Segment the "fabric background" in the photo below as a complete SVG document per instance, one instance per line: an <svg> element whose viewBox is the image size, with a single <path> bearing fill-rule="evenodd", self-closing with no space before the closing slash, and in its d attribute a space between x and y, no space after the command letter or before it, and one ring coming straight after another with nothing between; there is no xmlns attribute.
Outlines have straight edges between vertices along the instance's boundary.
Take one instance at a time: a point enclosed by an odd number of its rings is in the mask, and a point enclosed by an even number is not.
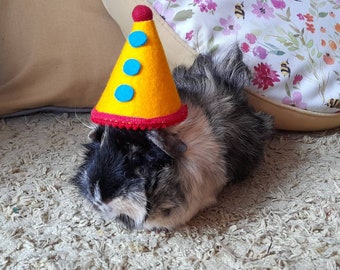
<svg viewBox="0 0 340 270"><path fill-rule="evenodd" d="M119 54L122 45L125 40L118 26L110 17L100 1L84 0L72 0L48 1L40 0L32 1L10 0L0 0L0 115L16 112L28 109L50 106L65 107L76 110L78 108L94 106L104 88L115 61Z"/></svg>
<svg viewBox="0 0 340 270"><path fill-rule="evenodd" d="M248 1L198 0L149 0L158 13L163 17L174 31L191 47L201 53L213 53L217 59L223 56L231 43L238 42L244 54L245 61L251 69L253 78L249 89L278 103L310 111L324 113L340 113L340 103L334 106L334 102L329 101L340 98L340 49L340 1L295 1L291 2L280 0L262 1L258 0Z"/></svg>
<svg viewBox="0 0 340 270"><path fill-rule="evenodd" d="M34 6L31 2L16 0L2 0L0 6L0 115L20 115L43 110L59 111L65 109L69 111L84 111L79 108L94 106L103 90L125 39L121 33L126 37L131 29L131 10L137 4L148 4L147 0L140 1L134 0L103 0L104 8L100 2L87 0L83 1L78 0L53 2L37 0ZM277 128L292 130L321 130L340 126L340 114L311 113L292 106L281 106L264 96L253 91L251 95L251 103L256 108L276 116L275 123ZM160 16L155 16L155 22L171 68L181 64L190 65L198 53L188 46L171 28ZM107 14L105 8L112 17Z"/></svg>

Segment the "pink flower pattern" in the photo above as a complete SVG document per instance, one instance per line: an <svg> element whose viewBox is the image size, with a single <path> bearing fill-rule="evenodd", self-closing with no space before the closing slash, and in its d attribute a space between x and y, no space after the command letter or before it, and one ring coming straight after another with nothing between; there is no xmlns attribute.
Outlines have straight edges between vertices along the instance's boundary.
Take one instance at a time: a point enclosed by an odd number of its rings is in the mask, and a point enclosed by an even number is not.
<svg viewBox="0 0 340 270"><path fill-rule="evenodd" d="M301 74L297 74L294 76L293 85L297 85L298 84L302 81L303 77Z"/></svg>
<svg viewBox="0 0 340 270"><path fill-rule="evenodd" d="M255 44L257 40L256 35L255 35L251 33L247 33L245 36L245 37L248 41L250 44Z"/></svg>
<svg viewBox="0 0 340 270"><path fill-rule="evenodd" d="M172 22L172 19L175 13L173 9L167 7L167 5L163 4L160 2L155 2L153 6L154 6L155 10L159 13L164 20L168 22L171 27L175 30L176 26L176 24Z"/></svg>
<svg viewBox="0 0 340 270"><path fill-rule="evenodd" d="M262 60L266 58L268 54L267 53L266 49L261 46L255 46L253 50L253 54L254 56L260 58L258 59L262 59Z"/></svg>
<svg viewBox="0 0 340 270"><path fill-rule="evenodd" d="M212 13L216 10L217 6L216 2L215 2L212 0L194 0L193 3L194 5L198 5L200 12L206 13L210 12Z"/></svg>
<svg viewBox="0 0 340 270"><path fill-rule="evenodd" d="M242 52L246 53L250 51L250 46L247 44L249 43L243 42L240 47L242 51Z"/></svg>
<svg viewBox="0 0 340 270"><path fill-rule="evenodd" d="M238 1L212 0L149 0L162 17L188 45L201 53L212 53L221 56L230 45L236 41L244 55L244 60L252 72L251 90L272 100L283 104L313 111L335 113L335 109L325 106L325 100L339 97L340 66L339 39L340 28L339 20L340 16L339 9L340 0L310 1L264 0ZM241 5L241 8L236 9L236 4Z"/></svg>
<svg viewBox="0 0 340 270"><path fill-rule="evenodd" d="M222 18L220 19L220 23L223 27L224 28L222 32L224 35L237 34L237 32L240 28L240 24L236 23L235 24L235 20L232 16L228 16L228 18L226 19Z"/></svg>
<svg viewBox="0 0 340 270"><path fill-rule="evenodd" d="M283 9L287 6L286 5L285 1L281 0L271 0L272 5L273 3L274 8L279 9Z"/></svg>
<svg viewBox="0 0 340 270"><path fill-rule="evenodd" d="M192 31L187 32L185 38L186 40L190 41L191 40L193 36L194 30L190 30Z"/></svg>
<svg viewBox="0 0 340 270"><path fill-rule="evenodd" d="M280 81L279 76L276 71L272 69L272 66L266 63L261 63L257 64L259 65L254 67L255 73L255 77L252 81L254 85L263 90L267 90L270 86L274 86L274 83Z"/></svg>
<svg viewBox="0 0 340 270"><path fill-rule="evenodd" d="M260 18L262 17L266 19L274 18L274 9L267 4L267 3L260 1L262 0L257 0L256 3L257 4L252 4L253 9L252 12L257 15L258 18Z"/></svg>
<svg viewBox="0 0 340 270"><path fill-rule="evenodd" d="M307 104L304 102L302 102L302 96L301 92L297 91L295 91L292 93L292 97L288 97L283 98L282 102L283 104L299 108L305 110L307 109Z"/></svg>
<svg viewBox="0 0 340 270"><path fill-rule="evenodd" d="M212 0L206 0L208 10L212 10L215 11L217 6L217 4Z"/></svg>

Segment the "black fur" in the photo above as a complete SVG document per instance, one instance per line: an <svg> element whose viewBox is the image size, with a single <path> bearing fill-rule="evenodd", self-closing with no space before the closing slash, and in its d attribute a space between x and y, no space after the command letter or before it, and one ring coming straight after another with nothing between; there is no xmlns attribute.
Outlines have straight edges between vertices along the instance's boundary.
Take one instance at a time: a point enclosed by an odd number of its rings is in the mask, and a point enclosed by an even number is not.
<svg viewBox="0 0 340 270"><path fill-rule="evenodd" d="M244 180L258 164L261 158L266 140L272 135L272 121L270 116L260 112L256 112L249 106L247 98L243 88L248 85L250 80L250 72L248 68L242 60L242 54L239 49L234 48L224 57L229 61L222 61L214 64L212 57L207 55L200 55L189 69L185 67L179 67L174 70L174 77L180 96L184 103L191 102L198 106L204 108L214 130L216 135L225 147L225 157L228 172L232 172L231 179L234 181ZM216 91L210 91L212 87L211 83Z"/></svg>

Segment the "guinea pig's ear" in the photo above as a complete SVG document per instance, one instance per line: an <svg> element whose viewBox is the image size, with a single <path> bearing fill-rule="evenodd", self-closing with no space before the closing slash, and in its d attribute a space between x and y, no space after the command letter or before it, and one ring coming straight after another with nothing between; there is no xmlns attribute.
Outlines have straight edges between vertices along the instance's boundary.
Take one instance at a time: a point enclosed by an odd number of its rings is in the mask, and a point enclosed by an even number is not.
<svg viewBox="0 0 340 270"><path fill-rule="evenodd" d="M98 125L92 129L89 133L88 135L88 139L92 141L93 142L101 142L103 134L105 131L105 126L99 125Z"/></svg>
<svg viewBox="0 0 340 270"><path fill-rule="evenodd" d="M176 134L172 134L168 132L165 130L152 130L147 133L147 138L168 155L173 158L175 158L183 154L187 149L187 145L182 141L178 138Z"/></svg>
<svg viewBox="0 0 340 270"><path fill-rule="evenodd" d="M249 85L250 83L251 74L249 69L243 61L243 54L238 45L234 43L228 52L216 65L217 74L219 74L222 79L230 86L237 90L243 90L244 87Z"/></svg>

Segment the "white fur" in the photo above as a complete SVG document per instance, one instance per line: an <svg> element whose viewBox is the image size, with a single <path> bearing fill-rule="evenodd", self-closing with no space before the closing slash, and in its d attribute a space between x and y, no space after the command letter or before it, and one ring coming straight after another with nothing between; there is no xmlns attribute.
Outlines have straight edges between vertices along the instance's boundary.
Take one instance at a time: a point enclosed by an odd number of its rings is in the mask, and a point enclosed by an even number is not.
<svg viewBox="0 0 340 270"><path fill-rule="evenodd" d="M136 193L130 195L134 197L134 199L133 199L118 197L114 199L110 202L107 205L109 209L110 210L105 212L107 213L109 218L115 218L121 214L123 214L127 215L134 220L136 227L138 228L142 227L146 214L146 203L145 199L141 199L145 197L143 193L136 192ZM140 199L137 198L142 198Z"/></svg>
<svg viewBox="0 0 340 270"><path fill-rule="evenodd" d="M169 132L177 134L182 141L187 145L187 150L182 157L177 163L181 185L185 195L186 203L172 211L170 215L165 217L161 214L154 216L150 216L146 221L144 225L145 229L159 228L161 227L170 229L187 222L199 211L217 202L216 197L228 180L226 176L224 160L221 147L214 138L212 130L202 110L197 107L190 107L188 118L183 122L173 127L169 128Z"/></svg>

